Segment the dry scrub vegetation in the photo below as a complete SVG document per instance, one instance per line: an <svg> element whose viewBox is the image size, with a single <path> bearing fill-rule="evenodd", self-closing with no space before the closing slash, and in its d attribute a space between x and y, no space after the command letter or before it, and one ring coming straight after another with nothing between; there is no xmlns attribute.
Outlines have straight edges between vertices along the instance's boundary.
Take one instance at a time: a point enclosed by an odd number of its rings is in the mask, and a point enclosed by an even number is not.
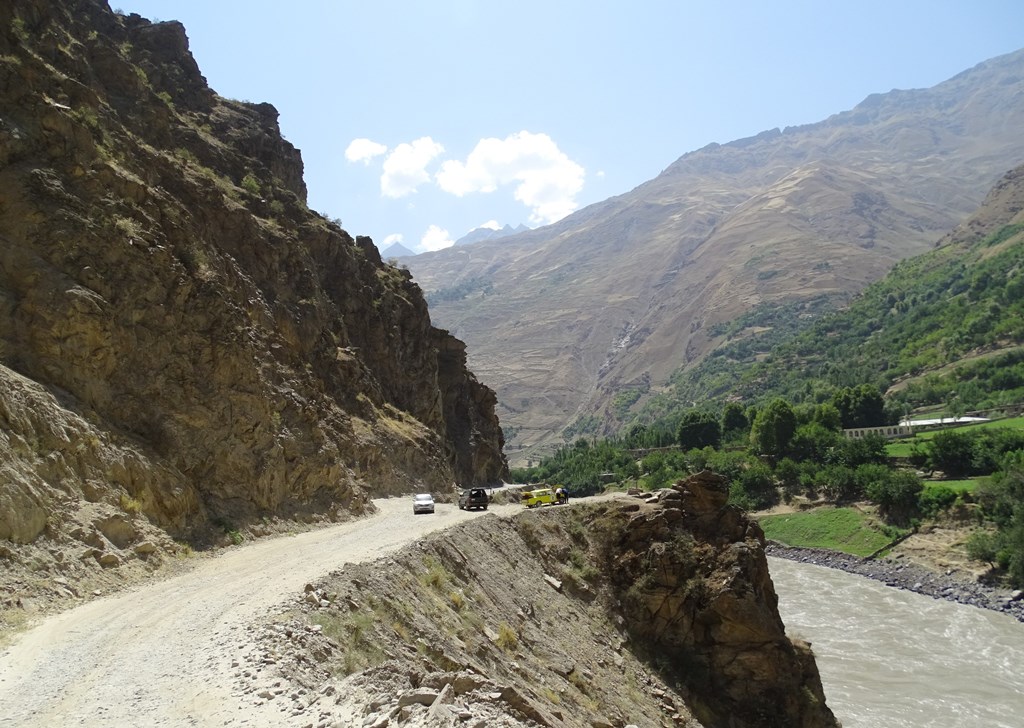
<svg viewBox="0 0 1024 728"><path fill-rule="evenodd" d="M631 653L621 619L617 624L599 595L597 545L589 542L583 521L591 511L574 508L572 512L551 510L525 513L511 520L488 515L408 547L394 557L366 565L347 565L320 583L309 586L299 606L265 628L263 643L269 660L312 701L298 704L307 716L319 709L322 720L352 719L370 725L388 725L383 719L400 720L402 725L447 725L446 720L493 726L557 725L586 727L634 724L648 726L699 726L677 692Z"/></svg>

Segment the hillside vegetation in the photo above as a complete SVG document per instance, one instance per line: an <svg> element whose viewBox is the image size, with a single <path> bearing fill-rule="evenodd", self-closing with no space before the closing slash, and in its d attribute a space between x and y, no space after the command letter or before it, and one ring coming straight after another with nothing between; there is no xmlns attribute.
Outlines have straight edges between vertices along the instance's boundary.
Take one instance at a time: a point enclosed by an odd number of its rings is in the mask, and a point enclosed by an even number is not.
<svg viewBox="0 0 1024 728"><path fill-rule="evenodd" d="M843 310L817 318L803 317L808 307L765 308L734 323L726 333L729 341L695 369L676 372L670 390L646 407L639 419L669 416L698 402L723 402L730 399L753 403L781 395L792 401L824 401L840 388L871 384L886 392L893 412L900 414L939 404L954 413L993 408L1024 401L1024 216L1023 167L1008 174L970 221L946 238L932 251L896 264L888 275L865 290Z"/></svg>

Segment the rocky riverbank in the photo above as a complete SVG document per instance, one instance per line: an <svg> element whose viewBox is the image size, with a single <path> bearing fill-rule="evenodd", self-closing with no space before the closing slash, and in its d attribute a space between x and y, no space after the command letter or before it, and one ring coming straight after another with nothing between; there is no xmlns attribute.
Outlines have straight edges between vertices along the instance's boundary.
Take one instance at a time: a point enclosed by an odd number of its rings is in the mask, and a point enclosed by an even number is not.
<svg viewBox="0 0 1024 728"><path fill-rule="evenodd" d="M993 586L965 577L957 571L937 572L899 558L867 559L823 549L796 548L769 541L766 550L767 555L790 560L833 568L867 577L884 583L889 586L946 600L1009 614L1019 621L1024 623L1024 592Z"/></svg>

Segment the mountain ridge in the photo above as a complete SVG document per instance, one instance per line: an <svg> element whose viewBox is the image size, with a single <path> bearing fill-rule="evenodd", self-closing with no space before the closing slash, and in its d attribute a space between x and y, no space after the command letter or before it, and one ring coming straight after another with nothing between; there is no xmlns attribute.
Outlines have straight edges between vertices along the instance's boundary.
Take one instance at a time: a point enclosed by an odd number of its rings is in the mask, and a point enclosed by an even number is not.
<svg viewBox="0 0 1024 728"><path fill-rule="evenodd" d="M429 297L463 281L478 281L478 291L431 304L431 317L465 341L474 370L496 390L510 457L519 461L548 451L574 434L606 435L626 421L610 407L623 389L639 390L642 399L656 394L678 367L693 366L722 342L712 331L754 307L827 297L841 304L900 260L923 251L972 211L999 175L1024 158L1024 144L1014 130L1024 124L1023 50L984 62L930 89L874 94L857 106L818 123L767 131L744 140L708 146L680 157L656 177L627 193L596 203L550 226L503 239L500 246L484 241L466 250L447 250L416 257L409 267Z"/></svg>

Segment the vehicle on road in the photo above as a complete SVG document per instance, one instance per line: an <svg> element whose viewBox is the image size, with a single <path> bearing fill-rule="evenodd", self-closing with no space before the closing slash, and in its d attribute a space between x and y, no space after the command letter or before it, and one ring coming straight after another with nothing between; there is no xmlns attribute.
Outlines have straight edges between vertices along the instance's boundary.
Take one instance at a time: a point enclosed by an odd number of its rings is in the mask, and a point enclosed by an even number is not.
<svg viewBox="0 0 1024 728"><path fill-rule="evenodd" d="M428 513L435 513L435 505L432 495L428 493L418 494L414 495L413 508L413 514Z"/></svg>
<svg viewBox="0 0 1024 728"><path fill-rule="evenodd" d="M541 488L530 491L524 491L521 497L522 503L528 508L533 508L544 504L553 505L556 501L553 491L549 488Z"/></svg>
<svg viewBox="0 0 1024 728"><path fill-rule="evenodd" d="M479 508L485 510L488 508L489 498L487 492L482 488L471 488L469 489L464 489L460 495L458 503L460 509L465 510L470 510Z"/></svg>

